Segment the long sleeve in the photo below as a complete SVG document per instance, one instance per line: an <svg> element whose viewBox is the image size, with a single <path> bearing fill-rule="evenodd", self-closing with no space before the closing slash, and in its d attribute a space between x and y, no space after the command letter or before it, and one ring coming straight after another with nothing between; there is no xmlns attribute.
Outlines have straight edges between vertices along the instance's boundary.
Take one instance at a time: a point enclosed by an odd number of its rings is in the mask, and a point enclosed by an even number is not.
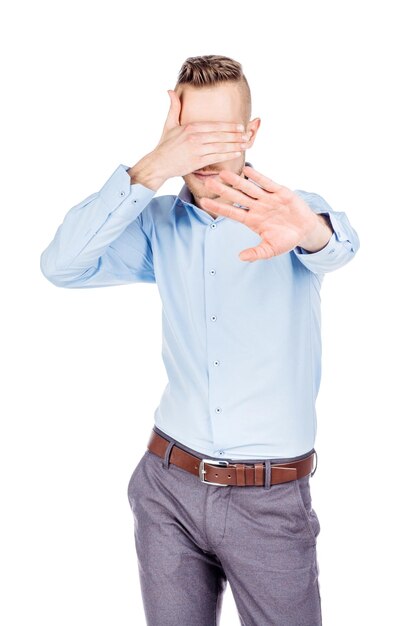
<svg viewBox="0 0 417 626"><path fill-rule="evenodd" d="M343 266L352 260L360 246L359 238L357 232L353 229L345 212L334 211L326 201L320 195L300 190L294 192L301 196L314 212L327 214L332 225L333 233L330 239L324 248L316 252L310 252L304 249L300 246L296 246L293 251L297 258L309 269L315 273L322 274L335 270Z"/></svg>
<svg viewBox="0 0 417 626"><path fill-rule="evenodd" d="M40 259L40 267L44 276L56 286L69 288L100 287L138 282L155 282L151 245L143 227L143 219L142 212L152 199L156 192L139 183L131 184L131 179L127 171L130 166L119 165L100 190L92 194L69 210L51 242L42 253Z"/></svg>

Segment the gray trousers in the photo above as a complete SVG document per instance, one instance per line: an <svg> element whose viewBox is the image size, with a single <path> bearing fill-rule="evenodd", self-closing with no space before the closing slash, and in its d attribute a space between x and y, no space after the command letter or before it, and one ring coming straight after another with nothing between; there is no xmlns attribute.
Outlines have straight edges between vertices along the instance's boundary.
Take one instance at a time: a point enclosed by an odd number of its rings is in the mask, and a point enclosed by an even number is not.
<svg viewBox="0 0 417 626"><path fill-rule="evenodd" d="M310 475L285 483L260 486L216 486L202 483L199 478L169 462L170 446L164 460L147 449L132 474L128 486L127 493L134 520L134 536L143 606L148 626L215 626L219 625L223 596L229 582L242 626L322 626L316 543L320 528L319 520L311 504ZM183 445L154 426L154 430L170 441L201 458L202 454ZM286 461L282 459L268 459L271 463Z"/></svg>

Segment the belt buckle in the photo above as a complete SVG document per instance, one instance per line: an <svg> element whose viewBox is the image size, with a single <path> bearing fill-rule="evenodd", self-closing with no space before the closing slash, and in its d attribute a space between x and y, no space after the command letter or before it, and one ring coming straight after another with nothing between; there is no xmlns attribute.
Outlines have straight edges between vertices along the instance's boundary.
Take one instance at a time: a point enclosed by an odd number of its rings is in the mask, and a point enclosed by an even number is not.
<svg viewBox="0 0 417 626"><path fill-rule="evenodd" d="M204 479L204 474L207 472L204 468L206 463L213 465L222 466L228 466L229 462L225 460L221 460L207 459L203 458L200 462L199 467L199 475L201 482L218 486L230 486L227 484L212 482L208 481Z"/></svg>

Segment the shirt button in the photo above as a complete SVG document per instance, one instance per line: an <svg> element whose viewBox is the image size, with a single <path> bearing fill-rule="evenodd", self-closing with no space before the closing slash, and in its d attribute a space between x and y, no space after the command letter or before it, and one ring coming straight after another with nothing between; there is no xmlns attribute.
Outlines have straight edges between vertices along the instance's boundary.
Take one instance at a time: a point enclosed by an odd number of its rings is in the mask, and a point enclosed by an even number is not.
<svg viewBox="0 0 417 626"><path fill-rule="evenodd" d="M209 226L213 229L216 228L217 225L214 223L213 223Z"/></svg>
<svg viewBox="0 0 417 626"><path fill-rule="evenodd" d="M122 190L120 193L121 196L124 196L125 194L124 190L123 192Z"/></svg>
<svg viewBox="0 0 417 626"><path fill-rule="evenodd" d="M210 271L211 276L212 274L213 276L216 272L216 270L212 269Z"/></svg>
<svg viewBox="0 0 417 626"><path fill-rule="evenodd" d="M137 199L133 199L132 202L132 203L136 203L137 201Z"/></svg>
<svg viewBox="0 0 417 626"><path fill-rule="evenodd" d="M217 412L215 413L220 413L222 409L220 407L216 407L215 411Z"/></svg>
<svg viewBox="0 0 417 626"><path fill-rule="evenodd" d="M217 319L216 315L212 315L210 319L212 320L210 321L216 321Z"/></svg>
<svg viewBox="0 0 417 626"><path fill-rule="evenodd" d="M221 363L217 360L216 360L213 362L214 366L217 366Z"/></svg>
<svg viewBox="0 0 417 626"><path fill-rule="evenodd" d="M220 455L224 455L224 450L219 450L218 454Z"/></svg>

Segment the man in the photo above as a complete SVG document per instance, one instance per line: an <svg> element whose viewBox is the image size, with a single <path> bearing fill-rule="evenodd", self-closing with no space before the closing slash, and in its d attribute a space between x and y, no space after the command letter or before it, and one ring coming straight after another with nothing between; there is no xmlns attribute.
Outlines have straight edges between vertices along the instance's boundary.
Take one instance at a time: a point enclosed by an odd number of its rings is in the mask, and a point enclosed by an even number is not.
<svg viewBox="0 0 417 626"><path fill-rule="evenodd" d="M138 282L157 283L163 306L163 358L169 380L156 411L148 447L131 475L127 493L134 517L134 532L145 615L150 626L207 626L218 624L224 591L229 580L242 625L251 626L318 626L322 623L315 542L321 527L312 505L309 480L316 467L314 444L316 429L315 402L321 380L320 289L324 274L348 263L359 249L359 239L344 213L334 211L319 194L292 190L258 172L245 159L245 151L254 145L261 119L251 119L250 89L240 64L227 56L211 55L186 59L174 90L169 91L171 106L157 147L131 167L119 165L101 189L70 210L41 258L41 271L54 285L71 288L97 287ZM162 184L173 176L183 176L184 184L179 195L155 195Z"/></svg>

